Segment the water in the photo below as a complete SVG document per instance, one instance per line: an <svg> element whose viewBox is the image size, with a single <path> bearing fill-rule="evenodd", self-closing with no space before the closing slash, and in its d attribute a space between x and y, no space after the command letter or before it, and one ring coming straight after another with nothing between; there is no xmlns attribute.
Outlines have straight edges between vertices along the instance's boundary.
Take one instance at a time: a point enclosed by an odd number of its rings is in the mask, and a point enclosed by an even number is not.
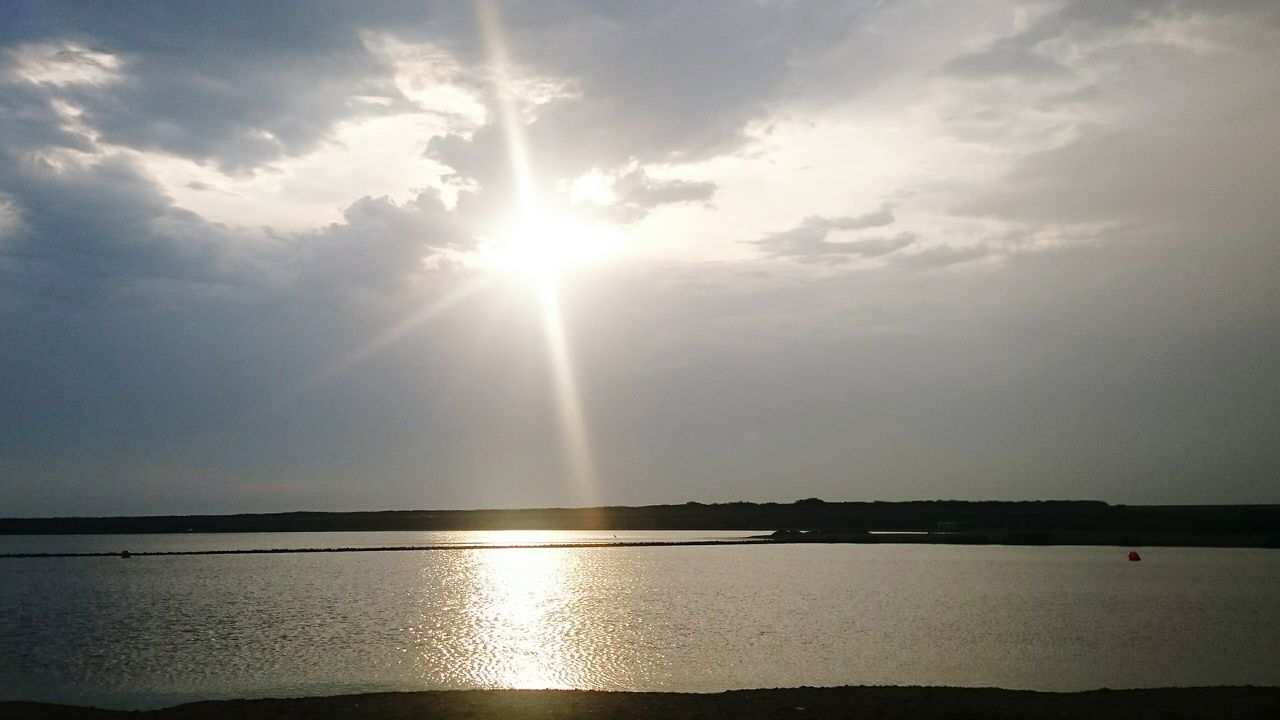
<svg viewBox="0 0 1280 720"><path fill-rule="evenodd" d="M491 549L385 553L0 560L0 698L49 700L137 708L217 697L289 696L383 690L494 687L565 687L628 690L716 691L747 687L861 684L988 686L1047 690L1233 684L1280 685L1280 551L1146 548L1143 563L1128 563L1121 548L888 545L772 545L711 547ZM307 537L301 546L351 546L354 532ZM628 533L629 538L707 537L710 533ZM228 539L204 535L187 541L220 544ZM541 541L577 537L580 533L552 534ZM105 538L112 548L122 547L120 536Z"/></svg>

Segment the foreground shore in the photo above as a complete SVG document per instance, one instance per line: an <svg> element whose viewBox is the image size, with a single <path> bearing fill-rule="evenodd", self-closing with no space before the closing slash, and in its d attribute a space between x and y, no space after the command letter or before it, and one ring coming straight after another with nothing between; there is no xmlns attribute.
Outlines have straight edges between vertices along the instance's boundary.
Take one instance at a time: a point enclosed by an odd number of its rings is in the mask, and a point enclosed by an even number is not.
<svg viewBox="0 0 1280 720"><path fill-rule="evenodd" d="M377 718L417 720L457 718L514 720L518 718L749 718L946 718L956 720L996 718L1087 718L1104 720L1229 718L1243 720L1280 718L1280 688L1236 687L1111 690L1065 693L938 687L840 687L746 690L709 694L534 690L481 690L367 694L324 697L196 702L153 711L132 712L39 703L0 702L0 716L10 720L160 720L234 718L238 720L305 718L315 720Z"/></svg>

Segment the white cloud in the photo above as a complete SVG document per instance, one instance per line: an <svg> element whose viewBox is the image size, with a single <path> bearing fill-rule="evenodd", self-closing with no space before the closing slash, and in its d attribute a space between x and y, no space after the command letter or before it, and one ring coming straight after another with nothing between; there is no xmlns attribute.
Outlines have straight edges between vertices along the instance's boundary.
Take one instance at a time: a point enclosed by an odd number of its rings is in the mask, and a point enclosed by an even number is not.
<svg viewBox="0 0 1280 720"><path fill-rule="evenodd" d="M10 78L39 85L64 86L87 85L104 85L118 81L122 78L120 58L113 54L89 48L75 41L65 40L50 42L22 44L7 51L8 61L6 71Z"/></svg>
<svg viewBox="0 0 1280 720"><path fill-rule="evenodd" d="M391 34L365 31L360 35L364 46L378 58L389 66L397 88L423 111L444 116L452 121L450 131L466 134L488 121L488 109L476 91L476 70L465 66L450 52L434 43L408 43Z"/></svg>
<svg viewBox="0 0 1280 720"><path fill-rule="evenodd" d="M307 154L279 160L248 174L231 174L179 157L146 152L135 155L180 206L192 210L212 221L234 226L269 226L280 232L294 232L320 227L340 220L344 207L364 196L386 196L400 203L409 200L422 188L445 189L447 169L423 155L427 140L444 132L444 125L438 116L405 113L339 123L328 140Z"/></svg>

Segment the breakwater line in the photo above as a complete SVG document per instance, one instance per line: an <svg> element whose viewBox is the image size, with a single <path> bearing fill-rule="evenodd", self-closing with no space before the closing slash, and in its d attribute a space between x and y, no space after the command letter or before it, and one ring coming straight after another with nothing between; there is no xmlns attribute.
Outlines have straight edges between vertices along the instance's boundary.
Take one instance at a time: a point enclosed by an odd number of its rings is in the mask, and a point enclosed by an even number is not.
<svg viewBox="0 0 1280 720"><path fill-rule="evenodd" d="M730 546L739 545L777 544L767 539L746 538L723 540L676 541L575 542L531 544L459 544L437 545L358 547L310 548L271 548L249 549L149 551L26 553L0 553L0 559L45 558L91 558L95 557L136 558L141 557L274 554L329 553L437 551L539 549L623 548L648 547Z"/></svg>

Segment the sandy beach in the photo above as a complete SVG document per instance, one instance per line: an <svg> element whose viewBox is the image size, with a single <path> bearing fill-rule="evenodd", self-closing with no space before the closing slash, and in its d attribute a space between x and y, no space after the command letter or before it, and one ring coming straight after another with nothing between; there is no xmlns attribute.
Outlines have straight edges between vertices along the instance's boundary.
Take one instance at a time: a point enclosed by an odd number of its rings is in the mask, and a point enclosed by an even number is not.
<svg viewBox="0 0 1280 720"><path fill-rule="evenodd" d="M149 720L208 719L234 717L239 720L303 718L320 720L330 718L467 718L472 720L530 718L875 718L947 718L958 720L985 718L1091 718L1103 720L1230 718L1244 720L1280 717L1280 688L1244 687L1105 690L1071 693L1052 693L990 689L926 687L861 687L742 690L713 694L532 690L488 690L366 694L323 697L196 702L153 711L134 712L38 703L0 702L0 715L10 720L108 720L128 718Z"/></svg>

